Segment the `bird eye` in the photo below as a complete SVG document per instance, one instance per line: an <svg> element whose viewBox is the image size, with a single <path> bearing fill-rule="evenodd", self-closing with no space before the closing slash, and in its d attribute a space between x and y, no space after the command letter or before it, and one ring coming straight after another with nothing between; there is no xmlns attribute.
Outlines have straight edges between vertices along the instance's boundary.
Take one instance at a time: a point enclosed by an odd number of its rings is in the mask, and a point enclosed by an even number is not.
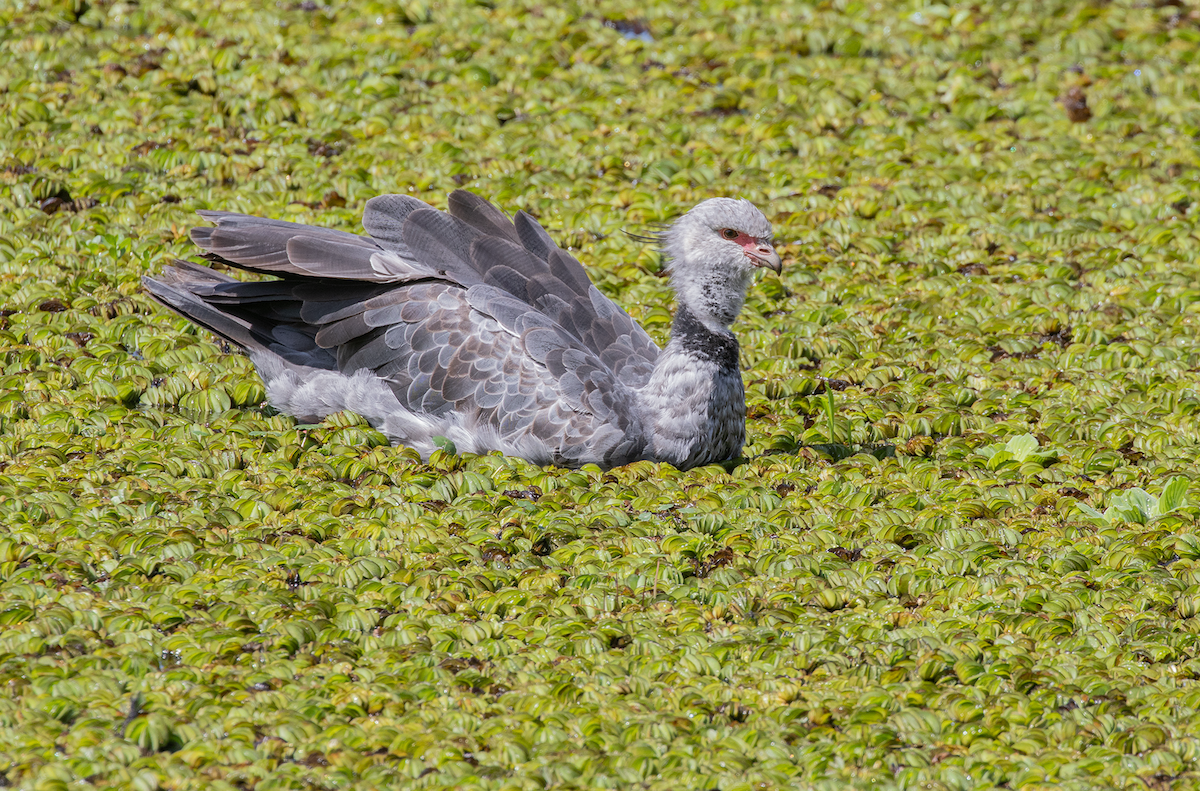
<svg viewBox="0 0 1200 791"><path fill-rule="evenodd" d="M721 235L725 238L730 240L738 238L738 232L733 229L726 228L721 231Z"/></svg>

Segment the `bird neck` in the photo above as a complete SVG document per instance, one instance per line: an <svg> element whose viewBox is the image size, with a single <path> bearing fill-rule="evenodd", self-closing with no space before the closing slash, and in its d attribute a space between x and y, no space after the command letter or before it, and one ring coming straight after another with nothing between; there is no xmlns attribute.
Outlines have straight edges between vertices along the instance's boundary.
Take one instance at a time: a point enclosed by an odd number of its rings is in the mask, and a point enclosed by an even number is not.
<svg viewBox="0 0 1200 791"><path fill-rule="evenodd" d="M693 323L697 322L710 332L716 334L728 334L730 327L741 312L751 275L737 270L722 270L709 267L693 267L682 262L673 267L672 285L676 292L679 309L677 314L686 312ZM685 323L685 328L693 326Z"/></svg>
<svg viewBox="0 0 1200 791"><path fill-rule="evenodd" d="M711 329L694 314L690 305L681 302L675 314L670 341L659 356L649 382L641 391L641 400L652 429L651 458L669 462L682 469L735 457L740 451L744 439L745 407L737 340L727 328Z"/></svg>
<svg viewBox="0 0 1200 791"><path fill-rule="evenodd" d="M695 359L711 363L719 369L737 371L739 358L739 346L736 338L726 325L712 321L704 322L687 303L681 302L678 306L672 322L671 341L667 350L685 354Z"/></svg>

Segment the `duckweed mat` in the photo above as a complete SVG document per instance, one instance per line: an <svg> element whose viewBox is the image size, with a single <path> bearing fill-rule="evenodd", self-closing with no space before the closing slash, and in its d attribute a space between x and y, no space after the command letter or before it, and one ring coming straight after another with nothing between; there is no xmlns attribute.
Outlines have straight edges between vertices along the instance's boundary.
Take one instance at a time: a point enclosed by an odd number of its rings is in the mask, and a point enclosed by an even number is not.
<svg viewBox="0 0 1200 791"><path fill-rule="evenodd" d="M25 789L934 789L1183 789L1200 787L1198 429L1200 10L1177 2L777 3L242 2L5 0L0 18L0 784ZM436 453L426 464L347 413L310 426L272 412L248 360L150 301L138 278L194 251L185 236L198 208L222 208L355 230L367 197L405 191L439 206L456 186L533 214L583 259L596 283L664 341L671 301L657 251L633 239L711 195L747 196L773 220L786 268L755 283L739 324L749 411L745 459L686 473L644 462L611 471L542 469L511 458Z"/></svg>

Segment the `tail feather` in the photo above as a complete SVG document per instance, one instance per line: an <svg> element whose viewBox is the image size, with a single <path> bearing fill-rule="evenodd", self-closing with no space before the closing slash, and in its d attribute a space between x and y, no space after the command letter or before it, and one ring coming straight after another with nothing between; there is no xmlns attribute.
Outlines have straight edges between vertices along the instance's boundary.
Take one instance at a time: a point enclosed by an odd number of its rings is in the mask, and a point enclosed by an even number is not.
<svg viewBox="0 0 1200 791"><path fill-rule="evenodd" d="M265 349L264 345L253 336L250 322L214 308L193 293L190 288L193 284L200 286L233 280L211 270L181 261L175 261L172 266L164 267L159 279L143 276L142 281L144 286L156 301L230 342L250 351Z"/></svg>
<svg viewBox="0 0 1200 791"><path fill-rule="evenodd" d="M299 318L300 302L289 300L276 287L273 301L270 294L257 294L267 283L242 283L205 267L177 260L156 278L143 277L143 285L156 301L247 352L252 358L275 357L296 365L321 369L336 368L336 359L330 351L319 347L315 341L315 329ZM251 293L248 299L240 300L237 293L240 289Z"/></svg>

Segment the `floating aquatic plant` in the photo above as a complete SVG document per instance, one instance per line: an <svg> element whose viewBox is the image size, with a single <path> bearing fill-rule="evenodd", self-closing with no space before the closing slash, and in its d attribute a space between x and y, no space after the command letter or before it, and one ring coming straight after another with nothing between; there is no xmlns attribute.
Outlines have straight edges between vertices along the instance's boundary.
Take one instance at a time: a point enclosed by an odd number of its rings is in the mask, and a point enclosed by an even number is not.
<svg viewBox="0 0 1200 791"><path fill-rule="evenodd" d="M1194 475L1200 408L1198 181L1198 18L1187 6L1109 2L994 3L534 4L460 2L67 2L0 5L0 683L0 773L7 784L28 789L547 788L1170 788L1196 784L1200 543ZM662 342L671 316L658 251L631 238L711 195L743 195L768 211L786 266L754 285L738 328L749 411L744 460L685 472L649 464L567 471L440 448L425 462L348 413L308 426L272 412L249 362L145 297L138 278L194 251L186 236L199 208L222 208L355 230L366 198L386 191L416 194L438 206L459 185L533 215L588 265L590 277Z"/></svg>

